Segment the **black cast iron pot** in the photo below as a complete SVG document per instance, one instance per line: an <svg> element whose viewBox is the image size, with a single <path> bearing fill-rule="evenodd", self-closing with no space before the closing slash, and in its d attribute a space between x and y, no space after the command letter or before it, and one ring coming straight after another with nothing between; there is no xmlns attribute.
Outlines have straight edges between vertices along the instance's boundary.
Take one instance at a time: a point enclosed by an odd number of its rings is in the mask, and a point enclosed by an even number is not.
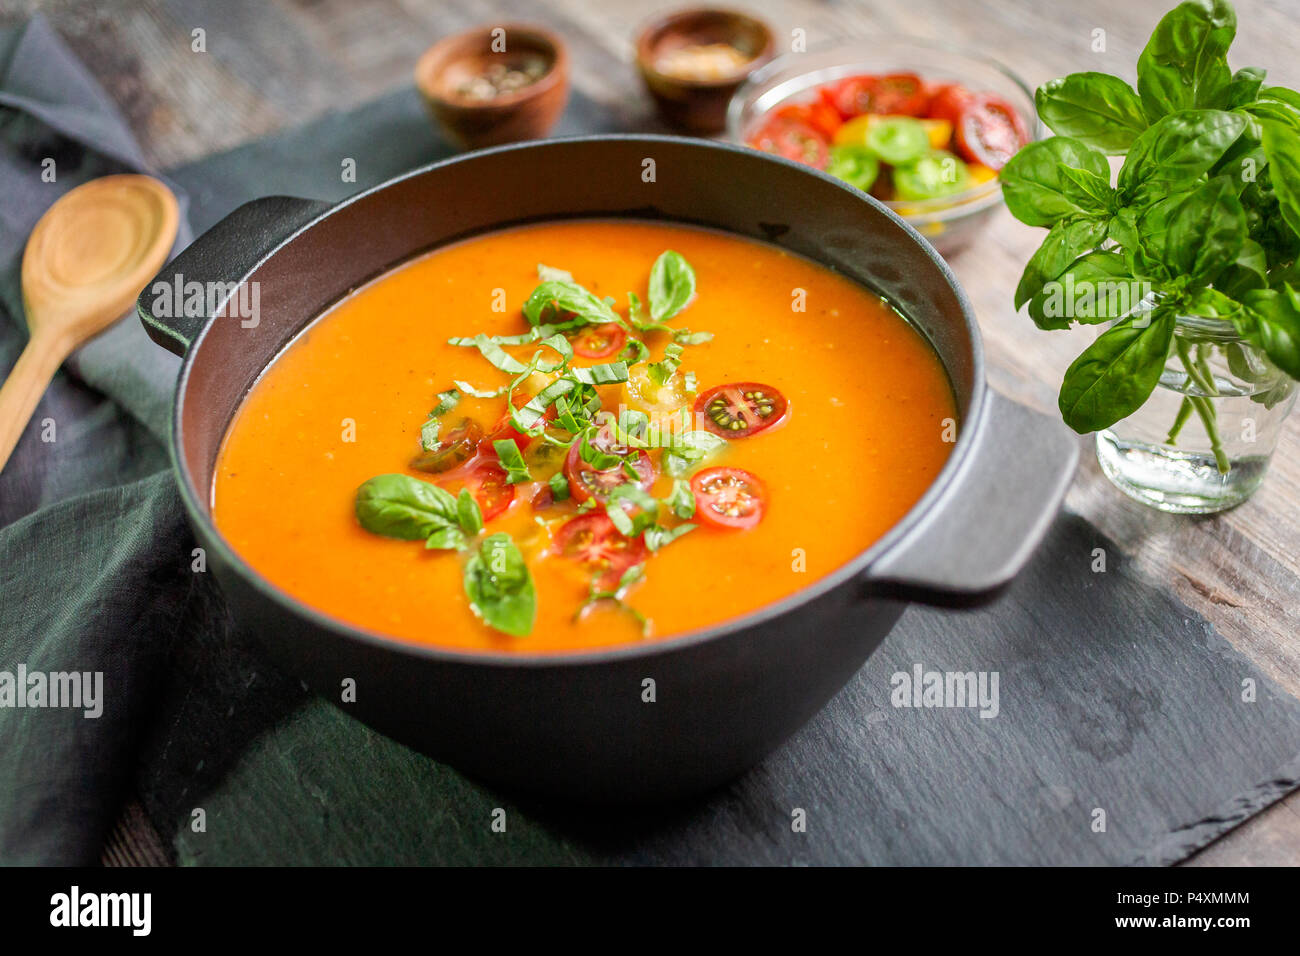
<svg viewBox="0 0 1300 956"><path fill-rule="evenodd" d="M893 626L908 600L965 604L994 594L1016 574L1048 527L1073 472L1077 446L1059 422L1010 403L986 389L979 332L969 304L944 262L913 230L875 201L826 175L749 149L672 137L630 136L545 141L470 154L411 173L336 205L281 196L246 203L195 242L160 274L159 281L259 283L261 316L253 329L218 301L214 313L168 318L153 315L150 288L140 297L140 315L155 342L184 356L175 403L173 459L184 506L237 619L259 636L282 666L373 727L485 780L533 792L594 801L645 802L679 797L724 782L755 764L816 713L859 668ZM774 243L831 267L887 296L929 337L951 376L963 423L949 462L922 500L877 544L791 598L718 627L650 643L558 656L474 654L406 644L341 623L276 589L232 551L213 526L209 502L215 462L225 430L254 380L294 335L340 297L410 257L442 244L512 224L568 217L631 217L695 223ZM342 681L356 680L356 703L341 703Z"/></svg>

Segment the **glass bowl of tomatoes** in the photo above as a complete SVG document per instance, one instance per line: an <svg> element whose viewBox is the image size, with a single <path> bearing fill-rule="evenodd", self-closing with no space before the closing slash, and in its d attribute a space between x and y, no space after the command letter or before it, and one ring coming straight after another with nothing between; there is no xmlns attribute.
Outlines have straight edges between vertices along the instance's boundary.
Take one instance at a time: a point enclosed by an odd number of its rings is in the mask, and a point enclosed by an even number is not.
<svg viewBox="0 0 1300 956"><path fill-rule="evenodd" d="M821 169L878 199L909 222L945 256L969 244L1002 203L998 173L1016 151L1042 134L1031 89L1011 70L990 57L939 41L900 36L876 36L835 41L778 57L754 73L729 101L727 131L731 140Z"/></svg>

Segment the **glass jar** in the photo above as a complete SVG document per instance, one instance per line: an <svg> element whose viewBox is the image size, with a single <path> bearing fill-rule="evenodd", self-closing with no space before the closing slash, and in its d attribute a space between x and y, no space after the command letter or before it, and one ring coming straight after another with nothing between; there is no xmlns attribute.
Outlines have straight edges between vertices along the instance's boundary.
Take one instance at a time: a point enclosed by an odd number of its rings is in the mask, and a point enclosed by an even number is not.
<svg viewBox="0 0 1300 956"><path fill-rule="evenodd" d="M1177 513L1210 513L1228 509L1246 500L1261 484L1276 446L1282 423L1295 401L1295 381L1274 366L1261 350L1243 341L1229 322L1203 317L1179 317L1172 349L1156 390L1137 412L1096 435L1098 459L1106 475L1127 494L1162 511Z"/></svg>

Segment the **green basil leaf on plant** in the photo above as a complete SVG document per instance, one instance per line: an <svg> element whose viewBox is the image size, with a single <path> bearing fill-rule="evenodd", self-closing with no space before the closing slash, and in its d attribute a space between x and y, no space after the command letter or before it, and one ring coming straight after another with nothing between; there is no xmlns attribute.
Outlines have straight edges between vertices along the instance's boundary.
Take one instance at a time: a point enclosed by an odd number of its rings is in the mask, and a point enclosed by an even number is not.
<svg viewBox="0 0 1300 956"><path fill-rule="evenodd" d="M1137 138L1127 155L1118 177L1118 187L1125 204L1153 200L1167 193L1171 186L1190 186L1216 164L1247 127L1247 119L1243 114L1214 110L1189 110L1164 117Z"/></svg>
<svg viewBox="0 0 1300 956"><path fill-rule="evenodd" d="M1216 103L1209 104L1215 107L1227 110L1239 108L1255 101L1259 94L1267 72L1263 68L1253 67L1244 67L1233 73L1228 84L1221 93Z"/></svg>
<svg viewBox="0 0 1300 956"><path fill-rule="evenodd" d="M521 553L508 534L496 533L484 539L479 549L466 563L463 578L464 588L472 609L490 627L513 636L526 636L531 632L536 615L536 594L531 575Z"/></svg>
<svg viewBox="0 0 1300 956"><path fill-rule="evenodd" d="M438 528L460 525L456 499L443 488L402 474L386 474L369 479L358 488L355 501L355 512L362 527L373 533L404 540L425 540Z"/></svg>
<svg viewBox="0 0 1300 956"><path fill-rule="evenodd" d="M1219 177L1205 184L1184 199L1171 216L1165 237L1164 262L1172 275L1185 276L1194 281L1207 282L1235 260L1246 238L1246 219L1244 209L1227 177Z"/></svg>
<svg viewBox="0 0 1300 956"><path fill-rule="evenodd" d="M1087 146L1109 154L1122 154L1149 125L1139 97L1129 85L1118 77L1098 72L1083 72L1050 81L1039 87L1035 99L1038 115L1047 126L1060 136L1071 137Z"/></svg>
<svg viewBox="0 0 1300 956"><path fill-rule="evenodd" d="M1164 16L1155 29L1137 62L1137 89L1147 116L1152 122L1167 114L1208 106L1220 100L1231 79L1226 53L1235 35L1236 19L1232 5L1224 0L1187 0Z"/></svg>
<svg viewBox="0 0 1300 956"><path fill-rule="evenodd" d="M1040 329L1048 330L1066 329L1073 322L1096 324L1121 318L1139 305L1147 290L1146 283L1131 276L1123 255L1112 251L1099 251L1086 254L1075 261L1057 278L1048 282L1029 302L1028 312Z"/></svg>
<svg viewBox="0 0 1300 956"><path fill-rule="evenodd" d="M1107 207L1092 198L1073 181L1062 174L1063 167L1084 170L1109 183L1110 171L1108 162L1103 154L1072 138L1058 136L1029 144L1016 153L1003 169L1000 176L1004 198L1009 209L1016 218L1029 225L1050 226L1067 217L1082 214L1102 214Z"/></svg>
<svg viewBox="0 0 1300 956"><path fill-rule="evenodd" d="M1278 122L1262 120L1262 142L1270 173L1270 181L1279 204L1282 217L1293 232L1300 233L1300 130Z"/></svg>
<svg viewBox="0 0 1300 956"><path fill-rule="evenodd" d="M1106 236L1107 222L1103 219L1077 218L1058 222L1052 226L1042 244L1027 264L1015 294L1015 307L1019 309L1044 287L1046 283L1058 277L1080 256L1095 249Z"/></svg>
<svg viewBox="0 0 1300 956"><path fill-rule="evenodd" d="M1175 326L1175 317L1158 309L1155 313L1144 313L1121 320L1100 335L1067 369L1059 396L1060 411L1067 424L1079 433L1088 433L1106 428L1133 413L1145 403L1158 383L1167 358Z"/></svg>
<svg viewBox="0 0 1300 956"><path fill-rule="evenodd" d="M1214 287L1229 297L1238 298L1253 289L1268 288L1269 282L1267 256L1265 249L1255 240L1247 238L1243 243L1236 257L1213 281Z"/></svg>
<svg viewBox="0 0 1300 956"><path fill-rule="evenodd" d="M695 273L685 258L675 251L669 250L661 254L652 266L649 283L649 305L651 318L658 322L666 321L681 312L689 303L695 294L696 284Z"/></svg>
<svg viewBox="0 0 1300 956"><path fill-rule="evenodd" d="M1248 341L1262 348L1275 365L1294 379L1300 379L1300 306L1300 294L1292 286L1284 286L1282 290L1257 290L1247 293L1243 301L1247 314L1238 320L1237 331Z"/></svg>

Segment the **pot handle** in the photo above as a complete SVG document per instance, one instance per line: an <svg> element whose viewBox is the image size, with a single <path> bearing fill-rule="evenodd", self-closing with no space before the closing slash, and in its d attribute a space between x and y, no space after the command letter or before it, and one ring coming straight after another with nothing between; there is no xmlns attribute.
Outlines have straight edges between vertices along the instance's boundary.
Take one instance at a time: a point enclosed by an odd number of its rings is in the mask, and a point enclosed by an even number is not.
<svg viewBox="0 0 1300 956"><path fill-rule="evenodd" d="M333 204L327 202L287 196L273 196L256 199L240 206L186 247L147 284L137 301L137 312L152 341L181 356L214 313L219 312L236 288L263 260ZM203 309L188 309L189 290L202 288Z"/></svg>
<svg viewBox="0 0 1300 956"><path fill-rule="evenodd" d="M1079 453L1078 440L1055 416L1043 415L990 390L986 392L986 410L978 442L949 489L902 543L868 568L864 575L868 593L948 607L972 606L995 598L1024 566L1054 520L1075 471Z"/></svg>

